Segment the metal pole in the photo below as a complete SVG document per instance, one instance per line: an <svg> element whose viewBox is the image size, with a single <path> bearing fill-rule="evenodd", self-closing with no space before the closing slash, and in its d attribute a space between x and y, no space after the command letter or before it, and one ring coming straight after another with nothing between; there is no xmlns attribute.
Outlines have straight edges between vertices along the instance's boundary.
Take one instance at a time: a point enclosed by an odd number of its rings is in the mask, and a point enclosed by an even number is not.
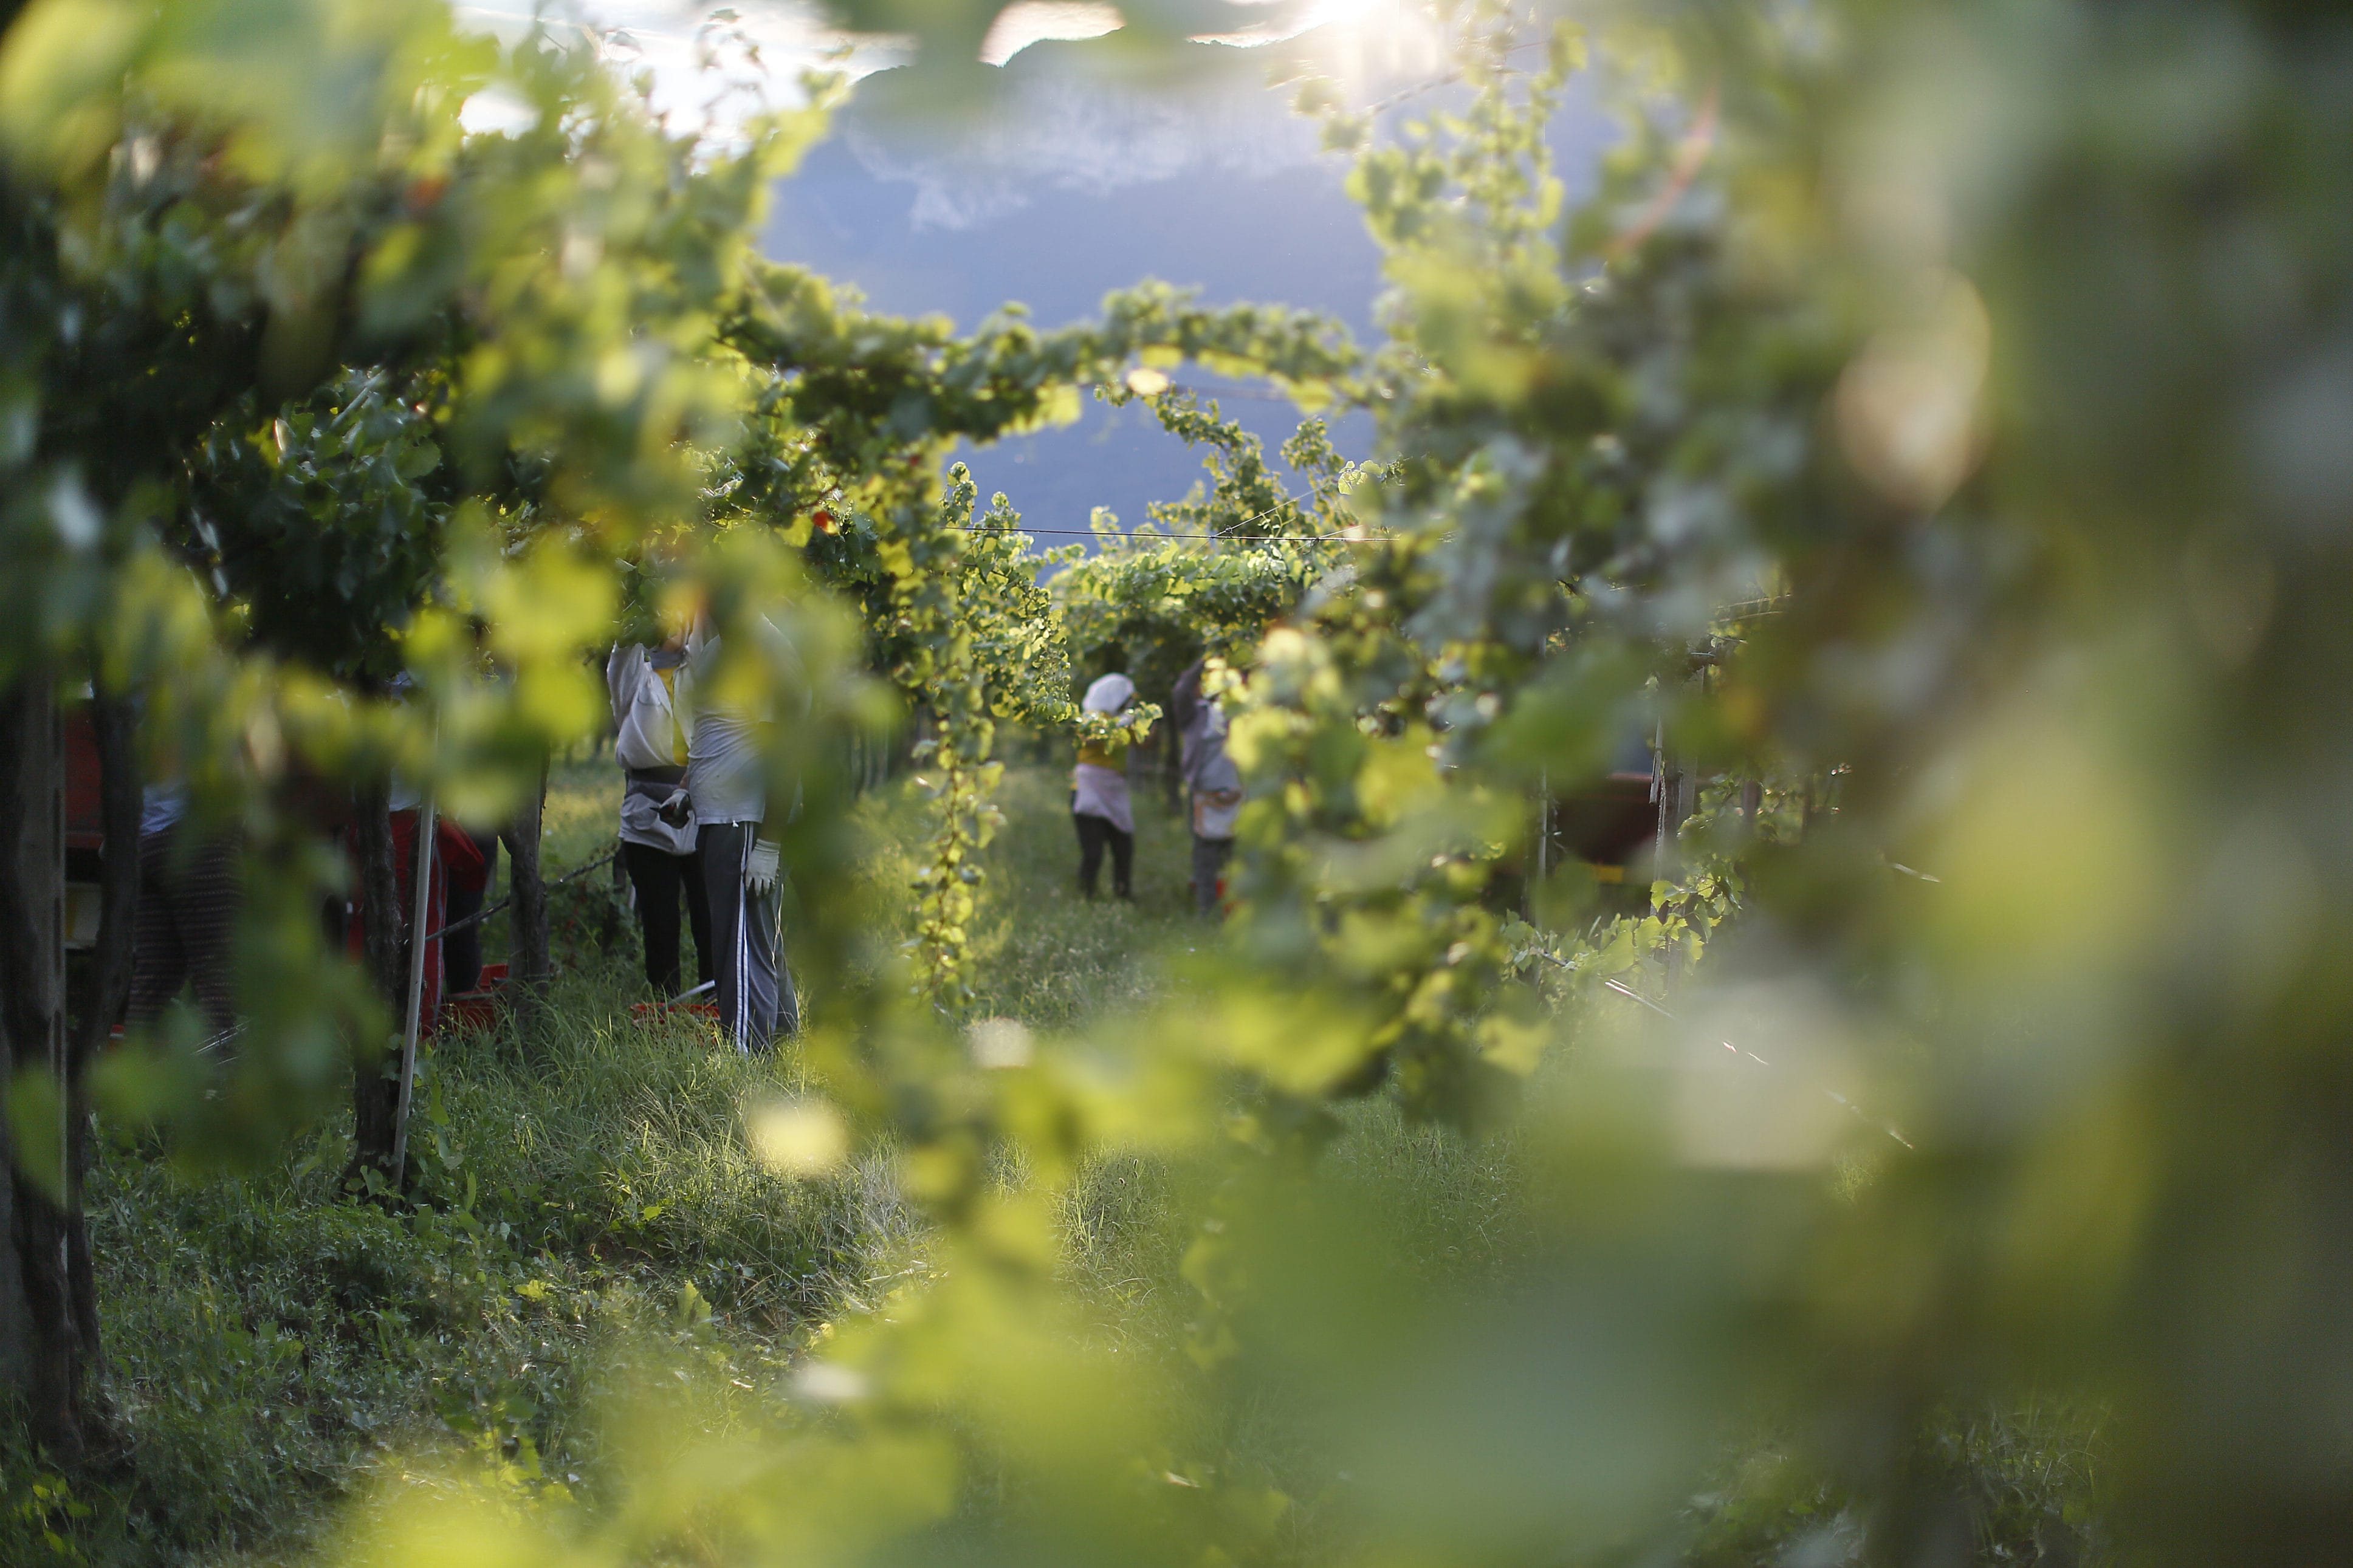
<svg viewBox="0 0 2353 1568"><path fill-rule="evenodd" d="M404 1184L407 1121L409 1118L421 1022L427 937L426 925L429 911L438 812L435 802L428 796L419 811L413 853L417 866L410 923L412 950L406 1016L399 1070L392 1160L394 1190L397 1192ZM444 933L436 931L429 940L439 941Z"/></svg>
<svg viewBox="0 0 2353 1568"><path fill-rule="evenodd" d="M1668 756L1664 749L1662 721L1654 738L1651 799L1657 805L1652 877L1662 880L1670 875L1672 863L1673 843L1672 837L1675 788L1675 779L1670 770Z"/></svg>
<svg viewBox="0 0 2353 1568"><path fill-rule="evenodd" d="M47 1059L57 1077L58 1201L61 1219L56 1243L58 1279L71 1297L71 1215L79 1208L74 1178L70 1046L66 1036L69 1005L66 953L66 835L69 763L63 710L52 695L49 704L51 764L47 773L51 790L49 846L54 858L54 874L49 879L52 896L47 958L51 965L51 995L55 1004L48 1019Z"/></svg>
<svg viewBox="0 0 2353 1568"><path fill-rule="evenodd" d="M1548 784L1548 770L1540 770L1539 788L1538 875L1540 882L1548 877L1552 830L1551 804Z"/></svg>
<svg viewBox="0 0 2353 1568"><path fill-rule="evenodd" d="M1842 1095L1826 1086L1817 1085L1825 1096L1908 1149L1916 1147L1892 1125L1875 1121L1858 1106ZM1640 994L1616 978L1605 978L1603 984L1608 989L1630 999L1670 1021L1678 1021L1677 1015ZM1725 1049L1769 1068L1774 1065L1727 1040L1718 1040Z"/></svg>

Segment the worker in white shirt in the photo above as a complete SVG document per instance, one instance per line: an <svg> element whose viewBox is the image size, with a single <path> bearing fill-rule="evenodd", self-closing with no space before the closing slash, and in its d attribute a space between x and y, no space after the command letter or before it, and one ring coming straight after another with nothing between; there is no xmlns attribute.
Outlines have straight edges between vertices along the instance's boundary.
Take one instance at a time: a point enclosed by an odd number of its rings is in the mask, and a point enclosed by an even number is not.
<svg viewBox="0 0 2353 1568"><path fill-rule="evenodd" d="M627 775L619 825L620 849L642 928L647 980L659 995L675 998L681 991L681 894L694 939L699 982L707 986L715 980L712 915L697 847L698 830L686 785L692 729L691 671L687 637L681 631L656 647L630 644L615 647L606 670L616 728L615 756Z"/></svg>

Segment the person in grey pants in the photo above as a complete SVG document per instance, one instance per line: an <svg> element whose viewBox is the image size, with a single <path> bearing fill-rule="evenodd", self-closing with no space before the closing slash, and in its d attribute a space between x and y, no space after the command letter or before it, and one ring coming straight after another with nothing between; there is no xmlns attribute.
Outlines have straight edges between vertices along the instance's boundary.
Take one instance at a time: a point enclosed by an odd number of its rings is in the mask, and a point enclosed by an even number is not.
<svg viewBox="0 0 2353 1568"><path fill-rule="evenodd" d="M1233 853L1242 795L1242 780L1226 748L1227 720L1221 702L1202 693L1207 656L1192 664L1180 675L1169 706L1169 714L1180 744L1180 764L1187 790L1192 832L1191 885L1198 912L1206 918L1219 914L1223 902L1221 883Z"/></svg>
<svg viewBox="0 0 2353 1568"><path fill-rule="evenodd" d="M770 1051L777 1036L797 1034L799 1027L798 1002L781 951L782 874L779 847L766 833L767 799L764 751L773 722L770 710L744 711L712 705L701 708L691 728L686 786L698 825L696 849L710 910L718 1007L722 1026L739 1051L748 1055ZM691 652L697 695L719 689L712 676L720 658L720 638L702 639Z"/></svg>
<svg viewBox="0 0 2353 1568"><path fill-rule="evenodd" d="M777 1036L797 1034L799 1026L797 999L781 949L781 881L776 844L765 839L763 825L755 822L703 823L699 831L698 852L711 909L719 1010L723 1026L740 1050L751 1055L769 1050Z"/></svg>

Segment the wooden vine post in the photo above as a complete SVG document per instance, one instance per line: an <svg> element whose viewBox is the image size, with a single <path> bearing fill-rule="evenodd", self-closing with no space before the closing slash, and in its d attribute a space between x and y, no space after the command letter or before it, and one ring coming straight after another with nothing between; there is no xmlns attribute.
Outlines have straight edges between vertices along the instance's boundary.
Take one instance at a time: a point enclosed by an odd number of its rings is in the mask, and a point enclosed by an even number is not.
<svg viewBox="0 0 2353 1568"><path fill-rule="evenodd" d="M98 688L90 701L90 725L98 763L100 850L100 910L88 994L69 1043L66 1092L68 1262L72 1309L85 1379L100 1372L102 1352L92 1253L84 1199L92 1131L88 1072L128 1001L133 972L133 939L140 889L139 841L143 798L135 757L135 712L130 700ZM96 1387L90 1386L85 1408L90 1424L106 1419Z"/></svg>
<svg viewBox="0 0 2353 1568"><path fill-rule="evenodd" d="M0 1065L12 1103L46 1080L55 1104L13 1103L0 1123L0 1386L21 1401L36 1439L67 1456L83 1448L85 1352L72 1308L68 1111L67 1006L64 956L64 747L54 669L34 665L0 693L0 811L12 826L0 846Z"/></svg>
<svg viewBox="0 0 2353 1568"><path fill-rule="evenodd" d="M405 943L391 821L389 783L379 779L355 790L353 836L361 893L362 949L365 968L389 1018L400 1019L406 997ZM364 1181L364 1172L372 1168L387 1187L398 1180L394 1163L398 1102L396 1051L382 1040L354 1043L353 1065L354 1150L344 1181Z"/></svg>

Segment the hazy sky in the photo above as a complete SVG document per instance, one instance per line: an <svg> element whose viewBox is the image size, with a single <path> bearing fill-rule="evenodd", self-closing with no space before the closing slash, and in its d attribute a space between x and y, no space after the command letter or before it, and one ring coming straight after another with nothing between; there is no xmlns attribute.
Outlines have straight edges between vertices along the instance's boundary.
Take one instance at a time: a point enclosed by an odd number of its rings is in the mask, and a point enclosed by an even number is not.
<svg viewBox="0 0 2353 1568"><path fill-rule="evenodd" d="M900 314L944 313L967 331L1013 300L1050 328L1094 316L1105 293L1152 278L1198 289L1209 302L1272 301L1328 311L1366 335L1380 283L1377 253L1343 190L1344 164L1318 152L1314 127L1289 112L1287 92L1268 89L1259 52L1199 47L1218 69L1180 88L1147 93L1102 73L1092 61L1101 46L1042 42L1012 58L999 101L985 118L945 122L892 112L892 75L872 79L800 173L781 189L765 248L860 288L876 308ZM1004 489L1032 529L1085 531L1092 507L1108 506L1131 526L1145 521L1147 501L1179 500L1202 473L1199 457L1164 434L1140 406L1118 412L1090 402L1081 424L966 454L985 495ZM1299 416L1289 405L1258 396L1227 405L1273 449L1296 428ZM1342 433L1347 446L1368 456L1371 431L1363 421Z"/></svg>
<svg viewBox="0 0 2353 1568"><path fill-rule="evenodd" d="M1327 311L1368 337L1380 283L1377 254L1343 188L1345 163L1318 151L1314 128L1288 110L1289 90L1265 85L1275 58L1305 51L1360 102L1430 80L1437 56L1429 38L1385 0L1316 0L1305 19L1325 24L1275 50L1198 44L1180 84L1142 87L1108 57L1114 43L1045 42L1099 35L1116 15L1087 4L1016 5L1001 16L985 52L1007 61L995 102L981 115L909 113L896 90L903 51L869 41L850 50L798 6L737 0L735 27L759 40L770 85L828 57L863 79L831 135L780 190L764 247L860 289L878 310L948 316L966 331L1011 300L1049 327L1092 316L1106 292L1151 277L1198 289L1209 302L1272 301ZM1047 544L1068 542L1044 530L1085 531L1092 506L1109 506L1129 525L1145 521L1146 501L1177 500L1201 474L1199 457L1165 436L1140 408L1116 412L1091 403L1081 424L967 455L985 496L1002 489ZM723 88L741 61L723 47L715 71L697 58L706 5L676 0L599 0L577 9L591 26L626 31L607 49L654 73L656 100L686 123L738 113L749 98ZM1226 405L1273 448L1297 426L1290 405L1251 397ZM459 6L467 19L512 37L531 24L527 0ZM1590 110L1565 117L1562 150L1581 169L1607 133ZM1369 456L1370 428L1360 419L1336 432L1345 449Z"/></svg>

